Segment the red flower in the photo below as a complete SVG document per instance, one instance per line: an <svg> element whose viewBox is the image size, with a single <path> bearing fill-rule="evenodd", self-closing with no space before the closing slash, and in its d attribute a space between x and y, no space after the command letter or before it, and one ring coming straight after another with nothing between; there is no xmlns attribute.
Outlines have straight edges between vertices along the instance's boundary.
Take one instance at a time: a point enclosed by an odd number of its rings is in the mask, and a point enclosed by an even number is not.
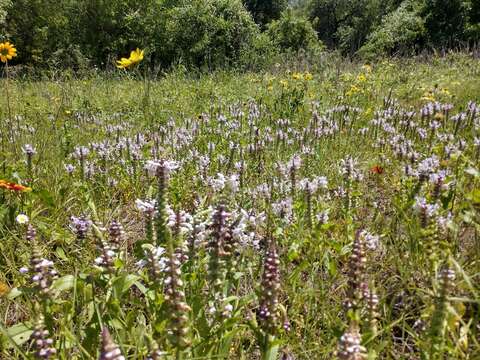
<svg viewBox="0 0 480 360"><path fill-rule="evenodd" d="M378 165L374 165L376 166L373 166L370 170L372 173L377 174L382 174L384 172L384 168Z"/></svg>
<svg viewBox="0 0 480 360"><path fill-rule="evenodd" d="M28 192L32 190L30 187L28 187L18 184L4 180L0 180L0 188L3 188L7 190L19 192Z"/></svg>

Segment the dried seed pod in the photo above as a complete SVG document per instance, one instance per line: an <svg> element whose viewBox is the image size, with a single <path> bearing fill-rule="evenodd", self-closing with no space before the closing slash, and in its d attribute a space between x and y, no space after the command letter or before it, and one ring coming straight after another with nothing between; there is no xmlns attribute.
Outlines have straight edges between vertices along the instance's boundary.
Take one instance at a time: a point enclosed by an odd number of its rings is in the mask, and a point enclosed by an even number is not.
<svg viewBox="0 0 480 360"><path fill-rule="evenodd" d="M228 230L226 226L226 221L230 214L226 212L225 206L220 204L213 215L213 225L212 234L208 245L209 257L208 274L211 286L212 286L214 294L219 292L225 276L224 271L225 271L224 266L226 254L225 249L225 242L228 235Z"/></svg>
<svg viewBox="0 0 480 360"><path fill-rule="evenodd" d="M279 268L280 262L274 241L271 241L266 252L263 266L264 268L262 276L261 287L260 309L258 314L261 322L261 325L265 332L269 334L275 334L279 326L279 311L278 294L281 286L280 281L280 272Z"/></svg>
<svg viewBox="0 0 480 360"><path fill-rule="evenodd" d="M365 272L367 259L365 249L364 239L361 235L361 229L356 234L353 245L352 251L348 265L348 291L347 298L345 305L347 309L353 308L354 309L358 309L361 299L362 301L363 295L361 290L365 280Z"/></svg>
<svg viewBox="0 0 480 360"><path fill-rule="evenodd" d="M120 247L122 239L124 233L122 225L118 222L114 220L110 223L109 229L109 233L110 241L113 247L117 249Z"/></svg>
<svg viewBox="0 0 480 360"><path fill-rule="evenodd" d="M368 284L364 283L362 287L363 299L364 300L367 313L367 320L369 331L373 334L377 334L378 310L378 306L379 300L377 294L373 290L369 288Z"/></svg>
<svg viewBox="0 0 480 360"><path fill-rule="evenodd" d="M172 254L170 254L165 271L166 276L164 280L165 290L165 300L169 309L169 328L168 326L169 339L172 344L179 349L184 349L190 346L190 342L187 336L189 331L188 322L188 314L191 309L186 303L185 299L185 295L183 291L183 282L181 278L180 261Z"/></svg>

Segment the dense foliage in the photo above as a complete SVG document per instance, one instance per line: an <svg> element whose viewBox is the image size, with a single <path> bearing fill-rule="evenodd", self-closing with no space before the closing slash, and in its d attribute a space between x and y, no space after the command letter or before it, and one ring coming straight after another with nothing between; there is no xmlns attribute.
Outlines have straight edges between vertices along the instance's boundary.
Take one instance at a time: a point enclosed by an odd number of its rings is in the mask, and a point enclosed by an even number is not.
<svg viewBox="0 0 480 360"><path fill-rule="evenodd" d="M0 0L0 40L11 40L22 49L15 63L31 66L81 68L92 64L106 69L114 63L114 59L129 52L133 48L140 47L146 49L150 68L166 68L176 64L207 69L222 67L245 67L245 64L260 66L258 59L263 58L263 67L275 62L275 55L287 50L311 48L312 40L315 36L330 49L339 49L343 54L367 56L409 54L425 49L465 47L477 44L480 34L480 6L477 0L303 0L288 2L284 0L192 0L120 0L116 1L94 0ZM256 53L269 55L251 59L251 49L256 49ZM312 26L317 35L312 35Z"/></svg>
<svg viewBox="0 0 480 360"><path fill-rule="evenodd" d="M475 15L478 1L447 0L443 1L431 0L390 0L386 1L370 0L311 0L308 4L307 10L321 40L331 47L339 47L344 53L355 54L364 44L371 54L391 54L407 52L424 48L448 48L470 44L477 43L479 39L478 32L468 30L478 27L478 19ZM402 34L406 30L408 34Z"/></svg>
<svg viewBox="0 0 480 360"><path fill-rule="evenodd" d="M287 0L243 0L243 2L248 11L250 12L255 20L255 22L259 24L263 27L271 21L279 18L281 14L287 7Z"/></svg>

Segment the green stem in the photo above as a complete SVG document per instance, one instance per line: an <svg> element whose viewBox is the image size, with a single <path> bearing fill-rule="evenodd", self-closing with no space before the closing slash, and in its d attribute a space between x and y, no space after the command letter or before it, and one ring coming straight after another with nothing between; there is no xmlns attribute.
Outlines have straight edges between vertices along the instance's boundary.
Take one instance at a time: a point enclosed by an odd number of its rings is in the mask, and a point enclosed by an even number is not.
<svg viewBox="0 0 480 360"><path fill-rule="evenodd" d="M176 353L175 359L178 360L182 360L183 358L183 354L182 350L178 349L177 348Z"/></svg>
<svg viewBox="0 0 480 360"><path fill-rule="evenodd" d="M263 350L264 350L262 354L262 360L276 360L278 356L279 346L279 344L275 342L275 336L271 335L266 335L265 338L265 346Z"/></svg>

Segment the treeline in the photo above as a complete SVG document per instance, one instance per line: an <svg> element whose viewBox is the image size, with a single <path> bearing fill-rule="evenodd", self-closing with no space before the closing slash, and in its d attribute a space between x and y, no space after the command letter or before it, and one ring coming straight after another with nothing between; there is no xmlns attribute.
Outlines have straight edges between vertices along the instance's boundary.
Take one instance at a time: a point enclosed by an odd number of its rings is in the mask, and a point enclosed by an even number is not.
<svg viewBox="0 0 480 360"><path fill-rule="evenodd" d="M480 38L480 0L312 0L308 2L302 2L304 11L312 22L319 37L328 47L340 49L344 54L365 56L392 55L409 55L424 49L440 49L463 48L476 44Z"/></svg>
<svg viewBox="0 0 480 360"><path fill-rule="evenodd" d="M475 45L480 37L480 0L228 0L0 0L0 39L13 41L19 50L15 63L36 67L60 67L79 68L95 66L103 68L113 66L114 60L138 47L146 50L147 58L146 64L155 68L165 68L177 64L198 68L255 67L266 64L280 54L302 52L313 54L325 48L339 50L343 55L369 57L384 55L408 55L424 49L444 49Z"/></svg>

